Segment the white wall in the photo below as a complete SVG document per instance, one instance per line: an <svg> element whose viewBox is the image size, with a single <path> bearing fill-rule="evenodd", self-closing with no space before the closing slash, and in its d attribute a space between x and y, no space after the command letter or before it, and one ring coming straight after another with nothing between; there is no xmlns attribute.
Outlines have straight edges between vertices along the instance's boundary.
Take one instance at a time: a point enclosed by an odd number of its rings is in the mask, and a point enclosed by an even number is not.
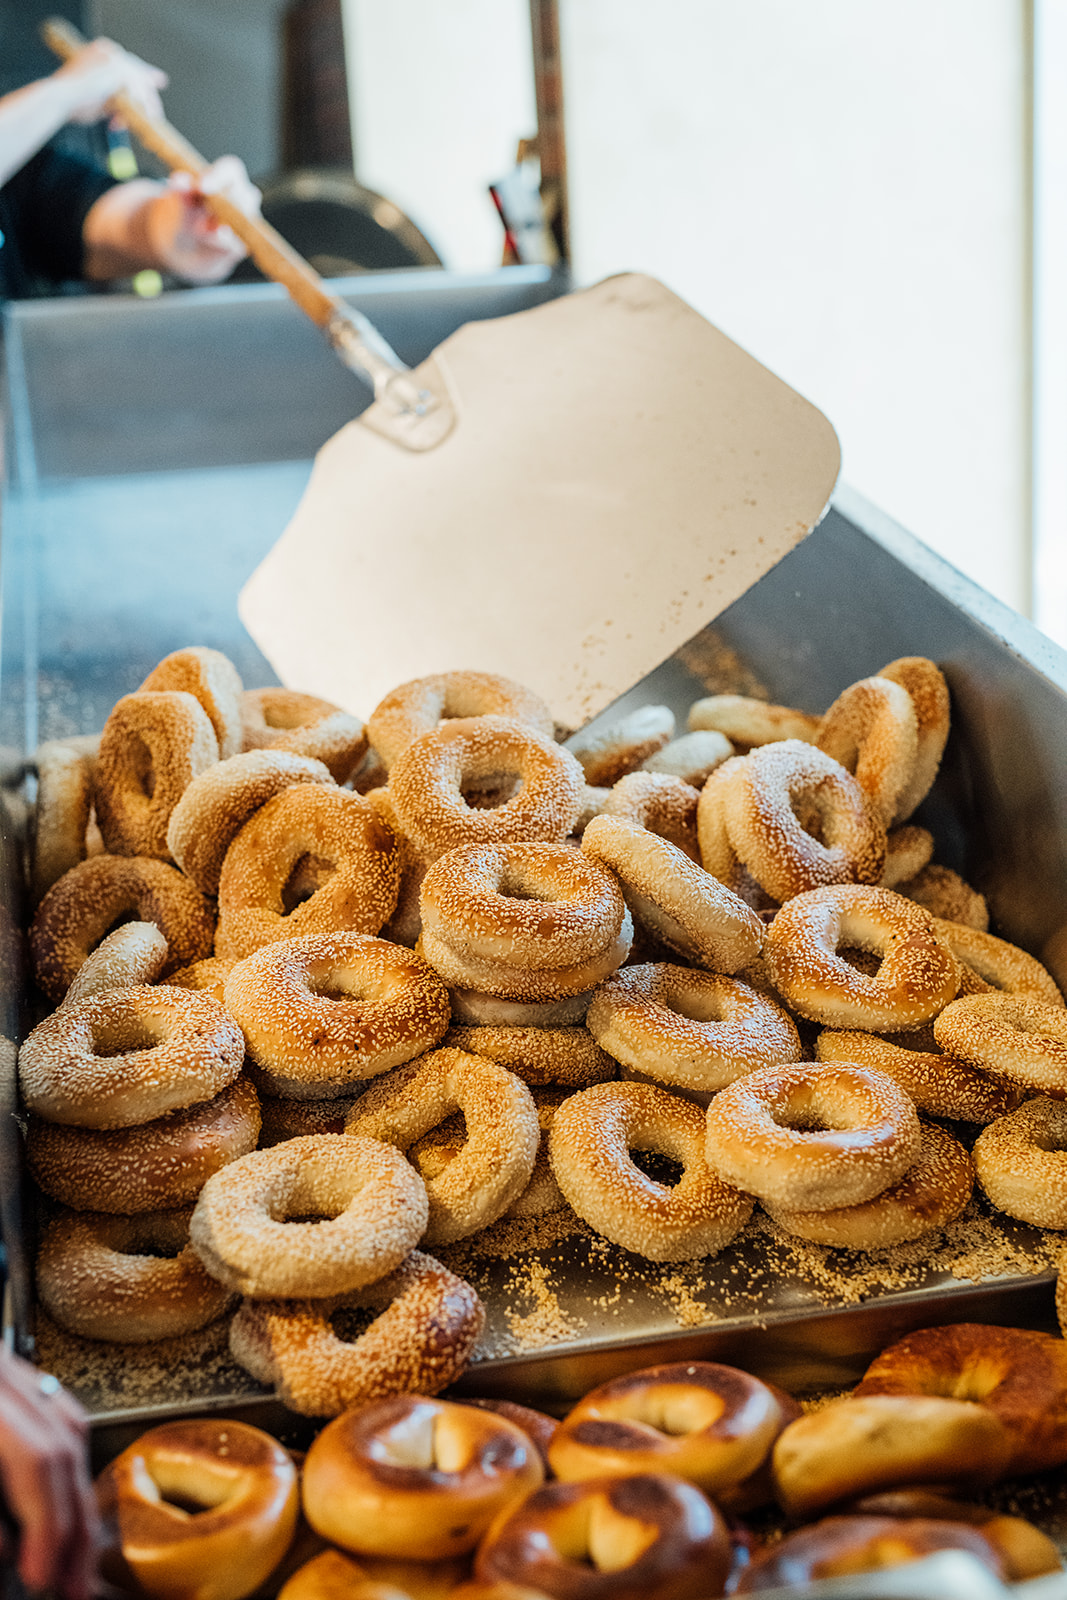
<svg viewBox="0 0 1067 1600"><path fill-rule="evenodd" d="M574 261L583 282L629 266L655 273L827 413L842 436L844 478L996 594L1022 609L1028 605L1028 303L1025 4L1018 0L730 0L561 0Z"/></svg>
<svg viewBox="0 0 1067 1600"><path fill-rule="evenodd" d="M1029 432L1027 0L656 0L561 0L574 264L581 282L632 267L654 272L827 413L840 432L847 480L989 589L1023 610L1029 606ZM483 187L532 124L526 0L345 0L359 176L410 211L452 267L484 267L499 259L500 234Z"/></svg>
<svg viewBox="0 0 1067 1600"><path fill-rule="evenodd" d="M518 140L536 133L528 0L343 0L347 63L356 170L360 181L390 198L422 229L449 268L480 271L500 265L504 235L487 186L513 166Z"/></svg>

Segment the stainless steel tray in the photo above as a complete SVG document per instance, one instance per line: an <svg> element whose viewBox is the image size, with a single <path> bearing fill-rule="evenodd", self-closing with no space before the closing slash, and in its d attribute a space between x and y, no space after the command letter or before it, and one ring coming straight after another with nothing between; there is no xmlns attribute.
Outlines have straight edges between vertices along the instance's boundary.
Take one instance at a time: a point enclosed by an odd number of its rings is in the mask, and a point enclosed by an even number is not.
<svg viewBox="0 0 1067 1600"><path fill-rule="evenodd" d="M14 1047L27 1021L19 956L19 822L25 806L22 760L39 739L100 727L114 699L134 687L164 652L193 641L225 649L249 683L269 681L269 671L239 624L233 600L242 581L283 527L307 477L309 450L357 408L345 375L271 288L188 295L149 308L106 301L12 308L6 335L11 435L3 524L0 739L4 755L0 838L3 1080L12 1112ZM845 489L818 529L773 572L620 703L668 702L679 712L708 689L757 687L774 699L820 711L847 684L901 654L931 654L944 666L954 695L954 729L942 775L921 816L938 838L938 860L959 869L989 895L998 927L1067 978L1067 656ZM799 1370L823 1383L850 1382L873 1351L908 1327L962 1318L1047 1326L1060 1240L976 1210L936 1242L864 1258L784 1244L760 1219L716 1261L661 1268L603 1244L571 1218L453 1252L490 1302L490 1329L466 1387L561 1400L634 1362L700 1354L740 1359L789 1385ZM227 1361L217 1330L201 1347L138 1356L43 1332L42 1353L103 1418L145 1417L153 1408L258 1401L261 1391ZM373 312L409 360L420 353L404 315L417 321L420 292L503 310L554 291L547 277L520 270L463 288L443 274L383 275L389 282L356 281L351 298ZM17 1146L11 1114L3 1119L4 1226L12 1265L8 1319L22 1342L33 1336L26 1249L33 1231L17 1215ZM428 340L447 331L439 304ZM129 396L130 360L136 360L136 404ZM381 313L393 293L395 324Z"/></svg>

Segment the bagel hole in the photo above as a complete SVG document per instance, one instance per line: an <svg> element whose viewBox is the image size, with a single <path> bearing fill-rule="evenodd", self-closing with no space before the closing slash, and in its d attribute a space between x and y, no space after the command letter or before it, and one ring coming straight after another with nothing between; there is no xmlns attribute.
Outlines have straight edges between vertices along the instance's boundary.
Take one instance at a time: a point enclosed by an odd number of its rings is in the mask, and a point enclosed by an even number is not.
<svg viewBox="0 0 1067 1600"><path fill-rule="evenodd" d="M772 1109L772 1119L777 1126L793 1132L804 1134L823 1134L840 1130L826 1120L814 1109L806 1111L786 1106Z"/></svg>
<svg viewBox="0 0 1067 1600"><path fill-rule="evenodd" d="M846 945L835 951L838 958L860 974L871 978L876 977L882 963L882 957L877 953L854 946Z"/></svg>
<svg viewBox="0 0 1067 1600"><path fill-rule="evenodd" d="M92 1053L99 1058L114 1058L140 1050L153 1049L159 1042L159 1035L148 1018L126 1017L120 1019L104 1021L93 1026L91 1038Z"/></svg>
<svg viewBox="0 0 1067 1600"><path fill-rule="evenodd" d="M281 897L284 914L289 914L308 900L326 884L336 871L336 862L308 851L297 859L282 889Z"/></svg>
<svg viewBox="0 0 1067 1600"><path fill-rule="evenodd" d="M130 772L134 780L146 798L152 800L156 785L156 775L151 750L141 736L130 732L126 755Z"/></svg>
<svg viewBox="0 0 1067 1600"><path fill-rule="evenodd" d="M647 1149L630 1149L629 1154L631 1162L642 1174L663 1187L672 1188L679 1184L684 1174L684 1166L682 1162L657 1150Z"/></svg>
<svg viewBox="0 0 1067 1600"><path fill-rule="evenodd" d="M312 969L307 972L305 981L309 992L318 997L342 1003L350 1003L375 997L364 975L353 969L330 965L317 970Z"/></svg>
<svg viewBox="0 0 1067 1600"><path fill-rule="evenodd" d="M328 1320L331 1328L337 1339L344 1343L354 1343L358 1341L374 1321L378 1313L373 1308L357 1307L341 1307L332 1313Z"/></svg>
<svg viewBox="0 0 1067 1600"><path fill-rule="evenodd" d="M531 883L525 872L517 871L507 864L502 872L496 891L502 897L526 901L536 901L544 903L555 903L559 897L546 888L543 892L538 886Z"/></svg>
<svg viewBox="0 0 1067 1600"><path fill-rule="evenodd" d="M806 792L793 798L792 805L793 812L802 831L821 845L827 844L826 825L827 820L822 803L816 795Z"/></svg>
<svg viewBox="0 0 1067 1600"><path fill-rule="evenodd" d="M491 773L461 779L460 790L463 800L470 809L485 810L495 809L507 803L517 794L522 784L522 779L511 773Z"/></svg>

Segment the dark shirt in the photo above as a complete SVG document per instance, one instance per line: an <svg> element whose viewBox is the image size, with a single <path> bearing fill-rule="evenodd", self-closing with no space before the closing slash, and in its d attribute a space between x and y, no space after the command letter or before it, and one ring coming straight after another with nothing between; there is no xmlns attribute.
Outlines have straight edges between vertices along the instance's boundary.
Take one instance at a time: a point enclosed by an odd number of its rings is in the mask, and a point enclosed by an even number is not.
<svg viewBox="0 0 1067 1600"><path fill-rule="evenodd" d="M91 206L115 181L103 168L48 144L29 161L0 189L0 232L4 233L0 254L0 299L19 298L56 292L64 282L81 279L84 265L83 224Z"/></svg>

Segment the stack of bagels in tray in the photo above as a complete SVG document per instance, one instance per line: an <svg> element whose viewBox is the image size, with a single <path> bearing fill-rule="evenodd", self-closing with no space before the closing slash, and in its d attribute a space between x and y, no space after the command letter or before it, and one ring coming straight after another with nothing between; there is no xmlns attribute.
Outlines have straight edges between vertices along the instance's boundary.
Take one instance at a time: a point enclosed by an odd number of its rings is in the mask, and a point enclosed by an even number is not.
<svg viewBox="0 0 1067 1600"><path fill-rule="evenodd" d="M1043 1332L960 1324L921 1330L881 1351L851 1395L803 1404L773 1384L733 1366L697 1360L636 1370L603 1383L580 1399L561 1421L508 1399L441 1400L415 1393L364 1401L328 1422L296 1459L261 1430L219 1416L165 1423L146 1432L106 1466L96 1487L106 1529L104 1576L127 1592L160 1600L239 1600L253 1592L294 1600L706 1600L728 1593L761 1593L906 1564L939 1552L957 1552L976 1564L955 1573L960 1596L990 1577L1010 1583L1063 1571L1062 1558L1046 1532L1007 1506L1028 1493L1024 1479L1067 1462L1067 1343Z"/></svg>
<svg viewBox="0 0 1067 1600"><path fill-rule="evenodd" d="M37 985L57 1009L27 1039L19 1056L30 1171L60 1209L45 1229L37 1268L40 1300L62 1327L98 1340L153 1340L201 1326L241 1298L229 1335L235 1359L297 1410L319 1416L409 1388L436 1394L469 1362L485 1316L475 1291L429 1254L509 1216L535 1215L566 1204L606 1239L657 1262L705 1258L731 1243L759 1200L784 1231L824 1245L873 1248L915 1239L961 1214L977 1176L995 1206L1038 1226L1067 1229L1067 1010L1051 977L1032 957L988 932L985 901L950 869L932 863L933 837L908 820L933 783L949 729L948 689L934 662L908 657L849 687L821 717L728 695L698 701L680 738L666 709L652 706L564 749L537 694L491 674L449 671L391 692L368 721L289 689L244 690L230 661L212 649L175 652L116 705L97 743L41 749L34 880L41 896L29 934ZM359 1337L341 1337L347 1313L375 1314ZM651 1175L645 1153L675 1163L681 1175ZM983 1126L971 1155L959 1122Z"/></svg>

